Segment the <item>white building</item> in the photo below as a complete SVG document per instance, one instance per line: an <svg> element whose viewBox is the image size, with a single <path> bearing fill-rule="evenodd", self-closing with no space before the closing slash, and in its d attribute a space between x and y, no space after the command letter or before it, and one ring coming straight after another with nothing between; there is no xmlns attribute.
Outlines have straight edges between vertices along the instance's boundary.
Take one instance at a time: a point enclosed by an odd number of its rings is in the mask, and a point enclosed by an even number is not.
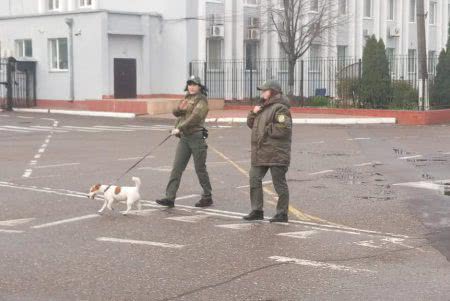
<svg viewBox="0 0 450 301"><path fill-rule="evenodd" d="M37 61L37 96L39 100L86 100L97 100L113 98L145 98L153 95L170 94L183 94L184 83L188 75L189 61L196 58L197 52L196 43L190 42L197 39L198 22L189 21L189 16L195 16L198 10L195 1L163 0L165 1L121 0L0 0L0 53L4 56L27 57ZM70 68L70 46L69 26L65 23L73 21L73 69ZM72 82L74 87L72 97L71 88Z"/></svg>
<svg viewBox="0 0 450 301"><path fill-rule="evenodd" d="M276 34L261 30L261 25L270 23L261 6L272 0L46 0L0 0L0 55L30 58L37 61L37 97L41 100L97 100L115 98L145 98L153 96L181 94L184 82L189 73L196 73L206 78L212 89L225 98L241 98L255 91L256 84L270 77L286 78L286 66L280 63L277 68L260 65L257 69L254 65L264 59L285 59ZM365 39L372 34L384 40L389 56L416 56L417 48L415 0L311 0L311 14L315 13L314 8L322 2L336 5L336 12L346 18L347 22L326 37L326 46L313 45L304 58L319 57L338 58L351 57L355 59L361 58ZM437 54L446 45L450 0L425 0L427 18L426 25L428 54ZM321 85L313 79L321 77L320 66L310 64L304 66L307 72L305 94L310 94ZM73 68L70 68L71 41L67 22L73 22ZM190 61L206 61L208 67L198 63L190 65ZM229 61L219 67L216 62L224 60ZM415 69L415 64L403 68ZM250 86L246 84L250 79L254 82Z"/></svg>

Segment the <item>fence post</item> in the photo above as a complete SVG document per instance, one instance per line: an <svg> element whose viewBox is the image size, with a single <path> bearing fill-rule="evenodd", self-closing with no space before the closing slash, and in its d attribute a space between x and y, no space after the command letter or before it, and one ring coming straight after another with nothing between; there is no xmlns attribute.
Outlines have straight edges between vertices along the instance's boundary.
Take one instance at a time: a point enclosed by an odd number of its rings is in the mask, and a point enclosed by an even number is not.
<svg viewBox="0 0 450 301"><path fill-rule="evenodd" d="M12 111L13 105L13 79L12 74L14 70L14 65L16 61L13 57L9 57L7 63L7 109L8 111Z"/></svg>
<svg viewBox="0 0 450 301"><path fill-rule="evenodd" d="M208 64L206 60L204 63L204 85L207 86L207 70Z"/></svg>
<svg viewBox="0 0 450 301"><path fill-rule="evenodd" d="M253 103L253 62L250 62L250 101L252 105Z"/></svg>
<svg viewBox="0 0 450 301"><path fill-rule="evenodd" d="M193 72L193 62L190 62L189 65L189 77L193 75L192 70Z"/></svg>
<svg viewBox="0 0 450 301"><path fill-rule="evenodd" d="M300 62L300 67L301 65L300 72L300 104L302 108L304 105L304 62L303 58Z"/></svg>
<svg viewBox="0 0 450 301"><path fill-rule="evenodd" d="M361 86L362 70L362 58L358 59L358 93L358 95L361 90ZM360 105L360 100L357 94L357 93L353 92L353 98L354 96L353 103L354 101L353 105L355 105L355 97L359 99L357 99L358 103L358 108Z"/></svg>

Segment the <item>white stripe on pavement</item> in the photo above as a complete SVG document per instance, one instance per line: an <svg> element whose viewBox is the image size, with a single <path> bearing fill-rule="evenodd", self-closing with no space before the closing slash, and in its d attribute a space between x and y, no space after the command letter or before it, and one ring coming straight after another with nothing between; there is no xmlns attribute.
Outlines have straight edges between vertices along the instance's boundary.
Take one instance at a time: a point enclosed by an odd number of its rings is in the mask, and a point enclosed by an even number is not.
<svg viewBox="0 0 450 301"><path fill-rule="evenodd" d="M145 241L138 240L122 239L116 238L100 237L96 239L97 241L106 242L124 243L129 244L144 245L160 247L164 248L168 248L179 249L185 247L184 245L172 244L159 242Z"/></svg>
<svg viewBox="0 0 450 301"><path fill-rule="evenodd" d="M330 173L334 172L334 170L323 170L325 171L314 172L316 173L312 173L308 174L311 176L314 175L318 175Z"/></svg>
<svg viewBox="0 0 450 301"><path fill-rule="evenodd" d="M237 189L248 188L251 186L249 185L243 185L245 186L239 186L235 188ZM262 182L262 185L268 185L272 184L272 181L266 181Z"/></svg>
<svg viewBox="0 0 450 301"><path fill-rule="evenodd" d="M166 219L171 220L183 222L190 223L196 223L207 218L208 218L208 216L202 215L194 215L190 216L179 216L166 218Z"/></svg>
<svg viewBox="0 0 450 301"><path fill-rule="evenodd" d="M33 131L21 130L17 130L6 128L0 127L0 131L5 131L14 132L25 133L29 133Z"/></svg>
<svg viewBox="0 0 450 301"><path fill-rule="evenodd" d="M132 157L128 158L122 158L116 159L119 161L125 161L138 160L143 158L141 157ZM149 156L144 160L149 159L156 158L153 156Z"/></svg>
<svg viewBox="0 0 450 301"><path fill-rule="evenodd" d="M90 214L92 215L87 215L73 218L57 221L40 225L34 226L31 228L38 229L45 228L59 225L68 223L77 222L77 221L95 218L97 218L101 216L97 214Z"/></svg>
<svg viewBox="0 0 450 301"><path fill-rule="evenodd" d="M317 234L319 232L316 230L309 230L305 231L292 232L284 233L280 233L276 235L290 237L301 239L305 239L308 238L313 235Z"/></svg>
<svg viewBox="0 0 450 301"><path fill-rule="evenodd" d="M62 163L64 164L59 164L43 166L36 166L35 169L42 169L47 168L62 167L69 166L80 165L80 163Z"/></svg>
<svg viewBox="0 0 450 301"><path fill-rule="evenodd" d="M300 259L286 257L280 256L272 256L268 258L282 263L291 263L299 265L312 267L324 269L329 269L339 271L344 271L354 273L364 272L371 273L375 273L377 272L371 270L365 269L359 269L346 266L333 264L322 262Z"/></svg>
<svg viewBox="0 0 450 301"><path fill-rule="evenodd" d="M400 160L405 160L419 158L424 157L421 155L416 155L412 156L409 156L397 158Z"/></svg>
<svg viewBox="0 0 450 301"><path fill-rule="evenodd" d="M19 233L24 233L24 231L14 230L6 230L0 229L0 233L12 233L10 234Z"/></svg>
<svg viewBox="0 0 450 301"><path fill-rule="evenodd" d="M18 219L12 220L0 221L0 226L13 227L30 222L34 220L34 218L27 218L25 219Z"/></svg>

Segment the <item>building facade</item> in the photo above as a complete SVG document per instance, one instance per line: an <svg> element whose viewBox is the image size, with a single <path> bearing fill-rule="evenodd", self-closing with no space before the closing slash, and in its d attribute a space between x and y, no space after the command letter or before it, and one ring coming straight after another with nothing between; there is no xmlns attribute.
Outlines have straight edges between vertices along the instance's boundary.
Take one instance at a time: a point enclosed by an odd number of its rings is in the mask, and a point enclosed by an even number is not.
<svg viewBox="0 0 450 301"><path fill-rule="evenodd" d="M97 100L115 98L143 98L164 94L182 94L188 71L189 62L197 57L196 43L191 43L198 36L198 23L189 21L189 16L197 13L196 1L132 1L110 0L20 0L16 1L0 0L0 53L3 57L12 56L20 59L35 60L37 64L37 96L39 100ZM73 30L70 34L69 22ZM69 59L73 52L73 60Z"/></svg>
<svg viewBox="0 0 450 301"><path fill-rule="evenodd" d="M199 74L210 86L213 96L237 99L257 94L256 85L267 78L278 78L285 81L287 77L286 55L282 49L277 34L269 29L271 21L265 8L270 4L279 7L283 0L182 0L147 1L141 0L0 0L0 56L11 56L37 61L37 98L44 100L97 100L115 98L143 98L160 95L183 94L183 83L189 74ZM357 60L361 58L366 38L373 35L384 40L389 57L406 57L413 58L417 55L416 0L307 0L308 15L314 15L320 5L331 5L335 14L345 21L328 33L321 44L313 44L303 58L305 65L296 67L305 69L305 88L296 83L296 94L313 95L317 89L325 88L331 96L332 88L322 87L321 81L329 80L324 71L328 63L316 63L311 59L320 57L336 60ZM425 0L427 44L428 56L436 56L447 42L450 0ZM416 76L416 63L412 59L395 67L398 71L392 77Z"/></svg>

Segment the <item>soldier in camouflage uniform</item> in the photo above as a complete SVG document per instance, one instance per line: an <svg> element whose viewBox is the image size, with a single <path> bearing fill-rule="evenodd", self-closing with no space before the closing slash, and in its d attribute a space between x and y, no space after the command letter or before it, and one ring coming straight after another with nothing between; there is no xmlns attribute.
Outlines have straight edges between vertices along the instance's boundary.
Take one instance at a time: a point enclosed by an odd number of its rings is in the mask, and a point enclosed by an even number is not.
<svg viewBox="0 0 450 301"><path fill-rule="evenodd" d="M175 127L172 131L172 135L180 138L176 151L175 158L169 181L166 188L166 197L156 201L158 204L169 207L174 207L174 203L181 179L183 173L192 155L194 162L196 173L203 191L201 199L194 205L197 207L206 207L212 205L212 190L208 173L206 168L207 148L206 137L207 139L207 130L203 127L209 110L206 95L206 88L202 84L200 78L192 75L188 80L185 91L187 92L185 99L181 101L177 108L172 112L177 118Z"/></svg>
<svg viewBox="0 0 450 301"><path fill-rule="evenodd" d="M246 220L260 220L264 219L263 206L263 195L262 180L270 168L274 187L279 197L277 207L277 213L269 222L288 222L289 197L289 193L286 176L290 162L291 150L292 124L289 101L282 93L281 85L276 81L268 81L257 89L262 91L261 96L262 97L260 105L256 106L248 115L247 124L252 131L251 136L251 158L250 181L250 195L252 210L249 215L242 217Z"/></svg>

